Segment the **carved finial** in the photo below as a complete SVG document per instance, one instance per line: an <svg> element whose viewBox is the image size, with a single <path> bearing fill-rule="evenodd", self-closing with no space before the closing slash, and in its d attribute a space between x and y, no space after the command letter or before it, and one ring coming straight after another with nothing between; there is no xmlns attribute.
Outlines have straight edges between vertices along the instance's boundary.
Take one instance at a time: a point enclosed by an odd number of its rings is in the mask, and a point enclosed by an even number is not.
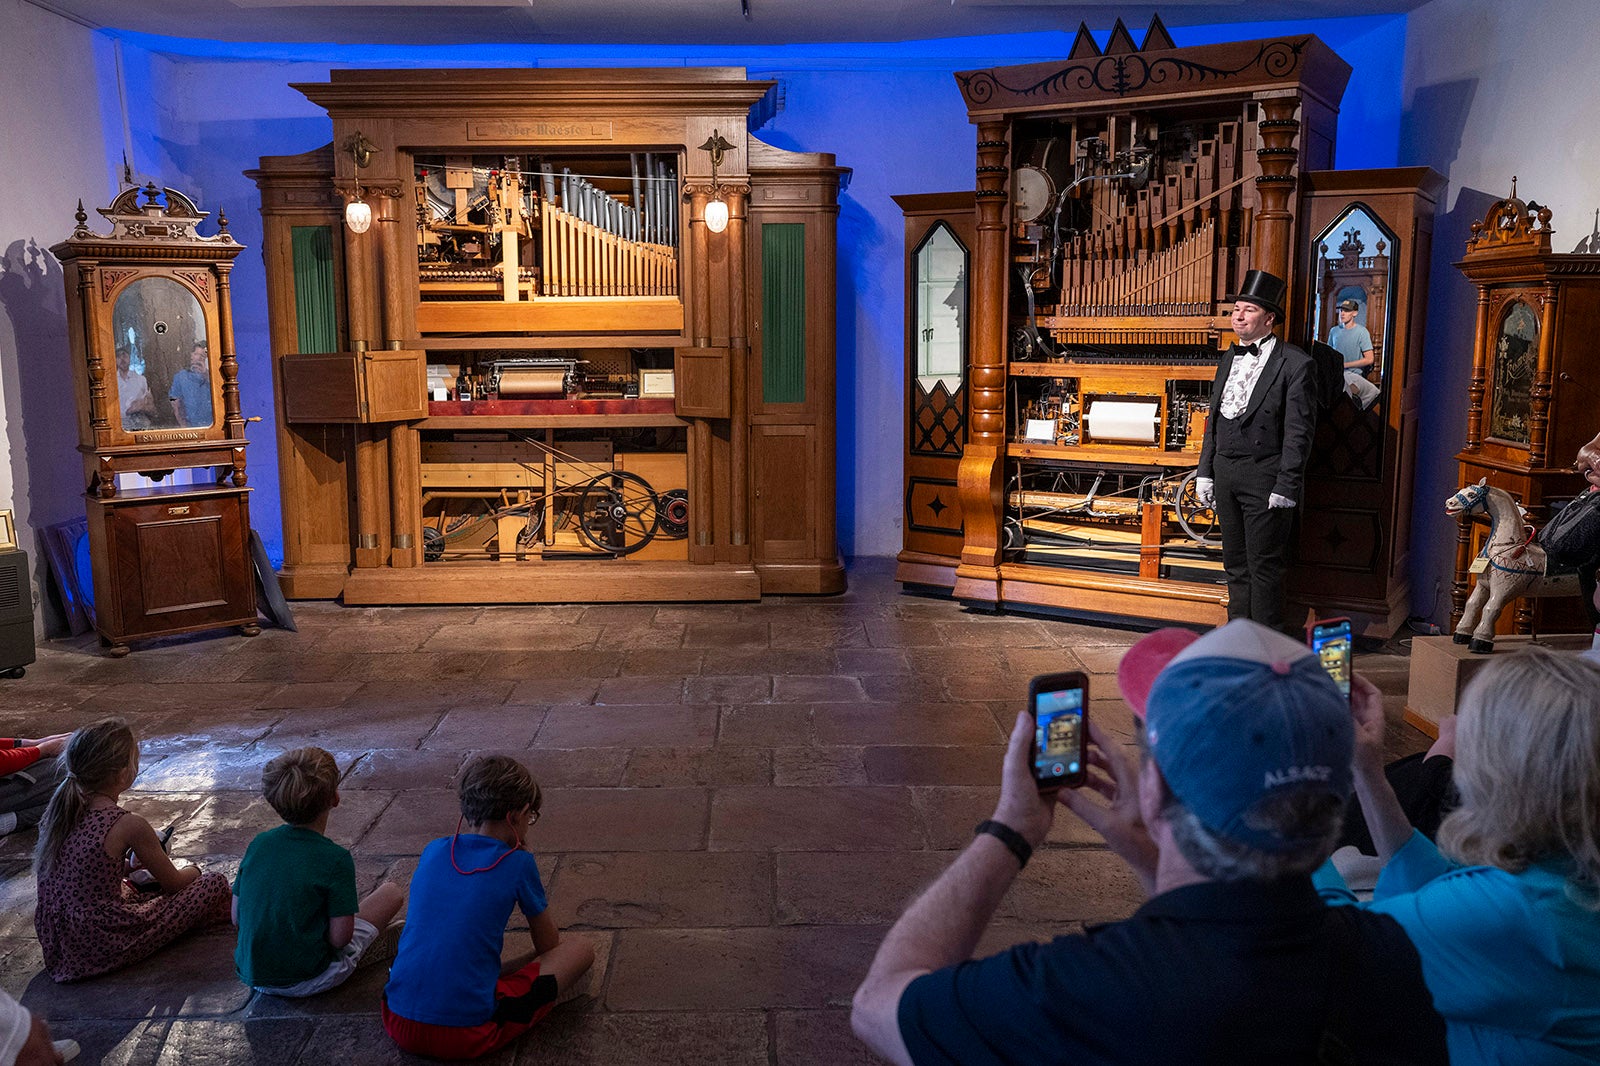
<svg viewBox="0 0 1600 1066"><path fill-rule="evenodd" d="M1512 181L1512 186L1510 199L1516 199L1517 176L1513 174Z"/></svg>
<svg viewBox="0 0 1600 1066"><path fill-rule="evenodd" d="M228 220L224 209L219 206L218 219L219 235L226 235L228 231Z"/></svg>
<svg viewBox="0 0 1600 1066"><path fill-rule="evenodd" d="M87 221L87 215L80 197L77 205L77 209L74 217L79 227L83 227ZM1600 213L1597 213L1597 218L1600 218Z"/></svg>

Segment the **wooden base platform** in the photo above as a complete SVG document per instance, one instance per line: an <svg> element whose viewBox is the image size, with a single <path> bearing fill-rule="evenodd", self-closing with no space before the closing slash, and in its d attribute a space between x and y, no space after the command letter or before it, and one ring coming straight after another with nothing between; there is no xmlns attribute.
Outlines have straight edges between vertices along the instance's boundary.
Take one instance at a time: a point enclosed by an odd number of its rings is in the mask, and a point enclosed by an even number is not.
<svg viewBox="0 0 1600 1066"><path fill-rule="evenodd" d="M348 605L451 604L462 603L588 603L709 601L751 601L761 599L762 581L752 564L696 564L662 561L634 561L626 557L614 560L601 558L524 564L483 560L439 561L412 568L352 568L343 584L343 601Z"/></svg>
<svg viewBox="0 0 1600 1066"><path fill-rule="evenodd" d="M1414 637L1411 645L1410 676L1404 716L1405 721L1428 735L1437 737L1439 721L1455 712L1461 691L1475 673L1494 658L1528 646L1537 639L1524 635L1505 635L1496 637L1494 653L1474 654L1464 645L1454 643L1451 635ZM1536 641L1541 645L1564 651L1583 651L1591 646L1593 635L1589 633L1542 635Z"/></svg>

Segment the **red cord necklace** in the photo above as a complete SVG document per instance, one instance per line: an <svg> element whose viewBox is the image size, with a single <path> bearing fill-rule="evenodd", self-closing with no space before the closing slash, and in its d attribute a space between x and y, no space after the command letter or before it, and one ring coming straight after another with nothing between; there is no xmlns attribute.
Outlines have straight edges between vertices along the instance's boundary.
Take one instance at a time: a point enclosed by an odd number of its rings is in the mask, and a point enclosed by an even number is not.
<svg viewBox="0 0 1600 1066"><path fill-rule="evenodd" d="M464 870L457 864L455 854L456 841L459 835L465 816L459 816L456 831L452 835L450 846L450 859L453 867L458 874L468 876L490 871L499 865L512 854L521 850L521 840L518 836L516 846L508 846L508 850L492 863L488 865L470 870ZM515 829L513 836L516 837Z"/></svg>

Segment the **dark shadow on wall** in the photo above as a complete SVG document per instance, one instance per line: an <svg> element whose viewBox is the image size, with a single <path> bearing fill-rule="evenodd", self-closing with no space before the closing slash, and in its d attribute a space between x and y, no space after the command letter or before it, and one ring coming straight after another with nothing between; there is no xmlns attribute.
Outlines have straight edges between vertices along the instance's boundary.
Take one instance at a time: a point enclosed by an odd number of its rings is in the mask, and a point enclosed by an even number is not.
<svg viewBox="0 0 1600 1066"><path fill-rule="evenodd" d="M1504 190L1488 192L1451 185L1435 223L1430 270L1423 366L1423 395L1419 404L1418 449L1414 474L1411 541L1412 613L1442 626L1449 622L1457 524L1442 511L1445 500L1457 489L1458 469L1455 456L1464 444L1477 307L1476 289L1454 265L1462 257L1473 222L1483 220L1491 204L1510 190L1510 169L1506 170ZM1458 156L1478 84L1475 79L1420 87L1401 120L1401 165L1427 165L1450 177Z"/></svg>
<svg viewBox="0 0 1600 1066"><path fill-rule="evenodd" d="M15 345L0 347L0 357L8 362L0 371L0 380L16 383L8 389L5 430L10 448L13 484L28 501L27 523L32 531L82 515L84 483L78 453L76 402L66 319L62 267L47 250L30 237L12 241L0 262L0 314L10 323ZM42 596L46 633L64 632L64 619L48 596ZM44 554L36 538L32 545L35 589L44 590ZM63 222L62 236L71 228Z"/></svg>
<svg viewBox="0 0 1600 1066"><path fill-rule="evenodd" d="M885 455L880 446L863 438L866 434L882 434L883 415L873 418L870 424L862 424L858 405L862 374L858 344L859 315L858 296L874 268L863 250L882 237L876 220L853 196L841 195L838 228L836 343L836 395L837 413L836 496L837 538L842 555L853 555L857 548L858 464L864 456Z"/></svg>

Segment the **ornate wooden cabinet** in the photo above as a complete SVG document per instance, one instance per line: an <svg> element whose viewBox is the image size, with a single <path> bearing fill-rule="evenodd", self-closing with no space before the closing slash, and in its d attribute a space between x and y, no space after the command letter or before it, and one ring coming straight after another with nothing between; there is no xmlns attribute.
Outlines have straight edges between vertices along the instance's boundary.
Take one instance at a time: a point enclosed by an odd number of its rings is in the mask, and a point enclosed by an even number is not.
<svg viewBox="0 0 1600 1066"><path fill-rule="evenodd" d="M969 296L976 238L974 196L968 192L894 196L905 215L906 290L906 403L904 448L903 549L898 558L897 579L906 584L951 587L961 550L964 525L958 482L959 465L966 438L966 376L970 355L971 318Z"/></svg>
<svg viewBox="0 0 1600 1066"><path fill-rule="evenodd" d="M1529 523L1541 527L1553 505L1566 502L1585 487L1572 465L1576 453L1595 433L1600 395L1600 361L1592 341L1600 325L1600 255L1554 253L1551 247L1551 211L1535 202L1518 199L1514 178L1510 196L1493 204L1482 222L1474 222L1464 258L1455 265L1477 286L1478 302L1465 448L1457 454L1461 486L1483 479L1509 492L1526 511ZM1516 611L1501 615L1498 630L1504 632L1588 630L1582 604L1575 599L1518 600ZM1455 579L1452 588L1452 623L1459 619L1471 588L1471 566L1488 528L1481 522L1462 522L1458 539Z"/></svg>
<svg viewBox="0 0 1600 1066"><path fill-rule="evenodd" d="M229 280L233 260L242 249L228 234L224 217L215 236L201 237L197 228L206 216L182 193L150 186L126 189L102 214L114 227L107 237L92 232L80 204L73 235L50 249L63 264L85 474L97 630L112 655L127 655L131 640L233 625L248 635L258 634L250 552L244 429L238 394ZM133 473L157 483L141 489L123 486ZM220 471L222 479L211 485L209 467ZM198 480L186 475L206 469Z"/></svg>
<svg viewBox="0 0 1600 1066"><path fill-rule="evenodd" d="M1361 631L1390 633L1409 607L1406 565L1408 510L1425 279L1438 177L1425 169L1330 173L1337 106L1350 71L1323 43L1307 36L1176 49L1157 18L1139 47L1119 21L1103 52L1084 28L1064 61L957 74L978 138L975 237L971 258L971 347L959 408L934 392L918 360L917 245L941 207L935 198L898 197L908 216L908 419L904 583L943 585L972 604L1049 607L1090 614L1214 624L1227 618L1218 527L1192 491L1218 359L1231 341L1231 298L1248 268L1264 269L1289 280L1290 301L1281 333L1302 347L1327 334L1319 315L1355 295L1381 353L1370 373L1377 401L1344 397L1324 415L1300 521L1301 566L1292 571L1291 591L1304 605L1354 615ZM965 433L934 439L925 428L951 412ZM954 469L955 506L932 516L944 499Z"/></svg>
<svg viewBox="0 0 1600 1066"><path fill-rule="evenodd" d="M264 158L253 175L262 191L285 527L283 584L288 595L369 603L756 598L764 592L837 592L845 585L834 520L835 223L842 170L830 155L778 151L746 133L749 112L771 86L730 67L695 70L334 71L327 83L295 86L330 113L334 144L301 156Z"/></svg>
<svg viewBox="0 0 1600 1066"><path fill-rule="evenodd" d="M1308 291L1304 304L1311 338L1327 342L1342 322L1336 305L1353 301L1357 306L1351 325L1370 340L1374 364L1358 372L1376 391L1351 389L1320 416L1306 478L1306 499L1297 539L1296 564L1290 574L1290 597L1326 615L1349 615L1357 633L1386 637L1396 632L1410 614L1409 549L1418 410L1422 394L1422 351L1434 216L1446 179L1428 168L1312 172L1306 176L1304 243L1299 257Z"/></svg>

